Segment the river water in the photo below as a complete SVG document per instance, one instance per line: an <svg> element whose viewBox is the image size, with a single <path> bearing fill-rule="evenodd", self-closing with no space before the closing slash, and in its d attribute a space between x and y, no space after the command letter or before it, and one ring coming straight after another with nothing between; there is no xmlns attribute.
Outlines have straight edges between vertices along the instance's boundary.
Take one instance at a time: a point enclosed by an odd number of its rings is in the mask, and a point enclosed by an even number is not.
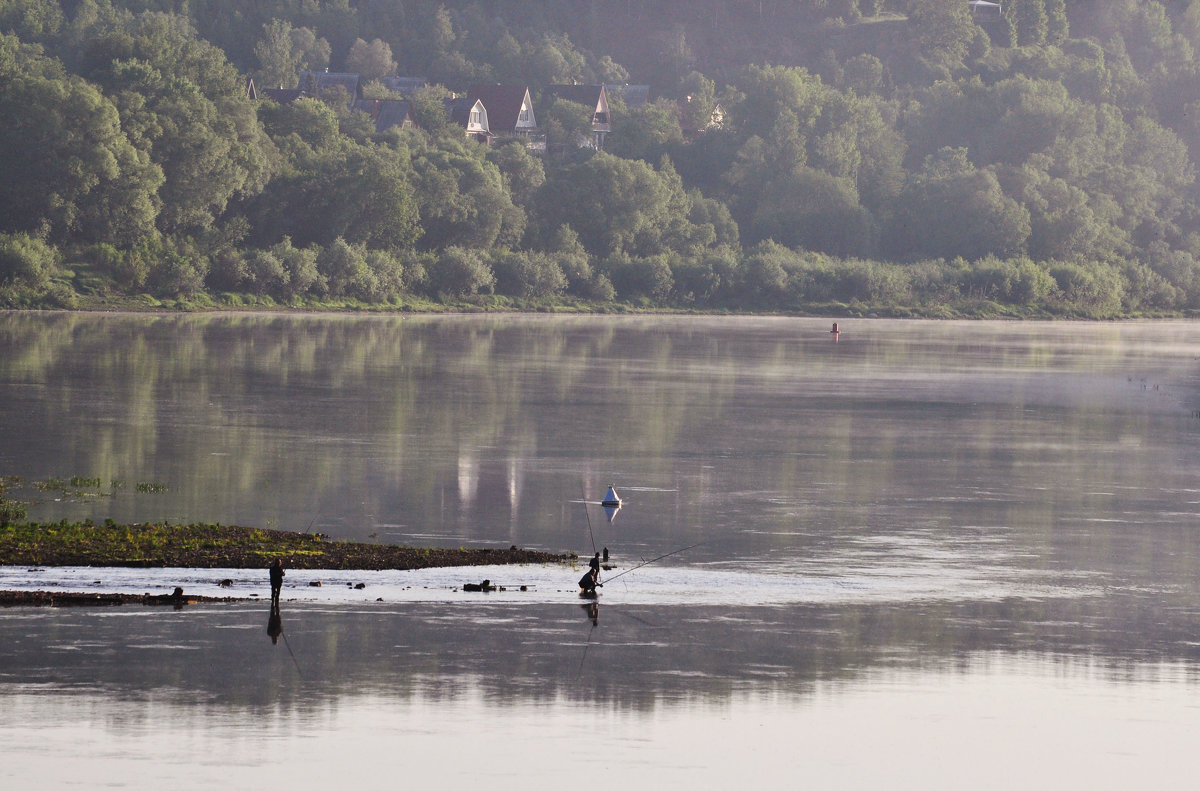
<svg viewBox="0 0 1200 791"><path fill-rule="evenodd" d="M827 320L768 318L494 316L120 315L0 313L0 474L63 485L24 489L32 519L221 521L378 542L612 552L611 579L594 608L574 595L579 569L544 566L369 573L289 572L282 602L283 640L268 637L264 571L0 568L0 588L243 595L246 603L74 610L0 609L0 787L247 788L281 782L296 786L556 788L580 782L651 788L813 785L823 788L1120 787L1187 783L1193 773L1188 738L1200 731L1200 551L1194 515L1200 498L1200 323L1184 322L1086 324L851 320L831 337ZM611 519L595 502L611 483L625 502ZM506 590L466 594L460 585L487 577Z"/></svg>

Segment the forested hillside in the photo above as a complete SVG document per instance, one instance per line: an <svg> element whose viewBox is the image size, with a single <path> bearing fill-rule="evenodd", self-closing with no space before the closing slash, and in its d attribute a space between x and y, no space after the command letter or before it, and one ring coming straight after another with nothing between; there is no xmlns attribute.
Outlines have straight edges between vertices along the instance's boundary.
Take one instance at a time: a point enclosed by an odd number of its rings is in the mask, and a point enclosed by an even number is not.
<svg viewBox="0 0 1200 791"><path fill-rule="evenodd" d="M142 295L145 304L204 305L324 304L645 307L944 315L1132 315L1185 313L1200 309L1200 214L1194 165L1200 150L1200 2L1008 0L1002 11L961 0L490 0L0 0L0 306L78 306ZM442 100L484 82L529 86L548 153L534 153L521 142L474 143L448 116ZM382 131L344 95L276 103L261 97L267 87L293 88L304 70L358 73L367 98L397 98L379 78L424 76L429 84L411 97L416 127ZM548 85L574 84L649 85L649 102L628 104L610 90L612 130L601 151L575 144L589 127L591 108L542 96Z"/></svg>

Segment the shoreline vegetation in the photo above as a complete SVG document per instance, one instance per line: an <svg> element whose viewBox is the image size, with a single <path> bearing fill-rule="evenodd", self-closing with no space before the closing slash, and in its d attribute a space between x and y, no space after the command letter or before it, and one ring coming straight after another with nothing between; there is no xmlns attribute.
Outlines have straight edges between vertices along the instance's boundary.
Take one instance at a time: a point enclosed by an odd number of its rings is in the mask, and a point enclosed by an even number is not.
<svg viewBox="0 0 1200 791"><path fill-rule="evenodd" d="M0 182L0 307L76 309L128 303L169 310L287 306L298 310L688 312L887 317L1116 319L1193 316L1200 310L1200 91L1200 12L1195 2L1125 1L1097 10L1080 0L1020 0L1000 15L957 0L849 0L814 2L705 0L677 3L504 3L461 0L372 4L237 3L20 1L0 4L0 161L12 164Z"/></svg>
<svg viewBox="0 0 1200 791"><path fill-rule="evenodd" d="M57 566L93 566L150 568L266 568L275 557L281 558L288 569L329 570L398 570L477 565L569 562L578 558L574 552L561 554L517 548L427 548L334 540L318 533L305 533L205 523L179 525L167 523L123 524L61 521L57 523L24 522L0 525L0 565Z"/></svg>
<svg viewBox="0 0 1200 791"><path fill-rule="evenodd" d="M259 295L231 293L203 293L164 299L147 294L128 296L81 296L68 302L38 301L25 304L0 305L0 312L64 311L68 312L165 314L243 312L292 314L323 313L416 315L440 315L474 313L511 314L615 315L778 316L805 318L862 319L870 318L947 320L1112 321L1147 319L1192 319L1200 317L1200 310L1185 308L1164 309L1145 306L1099 312L1060 305L1016 304L985 298L938 302L918 301L900 304L883 302L841 301L809 302L783 306L733 306L652 304L647 302L592 302L584 300L515 298L502 295L479 295L472 298L442 301L399 298L383 302L367 302L354 299L297 299L281 301Z"/></svg>
<svg viewBox="0 0 1200 791"><path fill-rule="evenodd" d="M325 535L214 524L118 524L108 520L104 524L60 522L56 523L14 522L0 524L0 565L29 566L90 566L152 568L266 568L275 557L281 558L286 569L353 570L412 570L421 568L542 563L569 563L578 559L576 553L556 553L518 548L429 548L332 540ZM175 605L201 601L216 602L243 600L237 597L175 596L52 592L0 591L0 607L22 604L56 606L85 605L116 605L128 603Z"/></svg>

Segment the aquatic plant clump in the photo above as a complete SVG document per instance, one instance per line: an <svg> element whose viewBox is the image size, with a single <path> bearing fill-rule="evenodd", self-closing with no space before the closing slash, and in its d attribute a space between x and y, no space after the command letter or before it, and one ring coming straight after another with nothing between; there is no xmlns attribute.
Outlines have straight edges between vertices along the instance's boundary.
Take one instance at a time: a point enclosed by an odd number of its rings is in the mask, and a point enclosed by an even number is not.
<svg viewBox="0 0 1200 791"><path fill-rule="evenodd" d="M215 568L263 568L278 556L288 568L309 569L376 570L404 570L436 567L528 563L570 562L577 556L522 549L513 546L506 549L425 548L332 541L322 535L214 524L175 525L166 523L128 524L81 522L72 523L65 521L57 523L11 523L0 525L0 565L14 565Z"/></svg>

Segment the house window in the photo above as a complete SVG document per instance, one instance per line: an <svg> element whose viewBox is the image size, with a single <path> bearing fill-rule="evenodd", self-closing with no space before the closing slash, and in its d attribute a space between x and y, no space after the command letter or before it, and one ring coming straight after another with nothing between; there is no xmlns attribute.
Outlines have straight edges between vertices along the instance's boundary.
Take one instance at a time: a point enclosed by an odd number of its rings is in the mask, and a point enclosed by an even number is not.
<svg viewBox="0 0 1200 791"><path fill-rule="evenodd" d="M524 123L528 123L530 119L530 112L527 106L523 104L519 116L519 122Z"/></svg>
<svg viewBox="0 0 1200 791"><path fill-rule="evenodd" d="M470 124L473 126L480 126L480 114L478 110L472 110L470 114Z"/></svg>

